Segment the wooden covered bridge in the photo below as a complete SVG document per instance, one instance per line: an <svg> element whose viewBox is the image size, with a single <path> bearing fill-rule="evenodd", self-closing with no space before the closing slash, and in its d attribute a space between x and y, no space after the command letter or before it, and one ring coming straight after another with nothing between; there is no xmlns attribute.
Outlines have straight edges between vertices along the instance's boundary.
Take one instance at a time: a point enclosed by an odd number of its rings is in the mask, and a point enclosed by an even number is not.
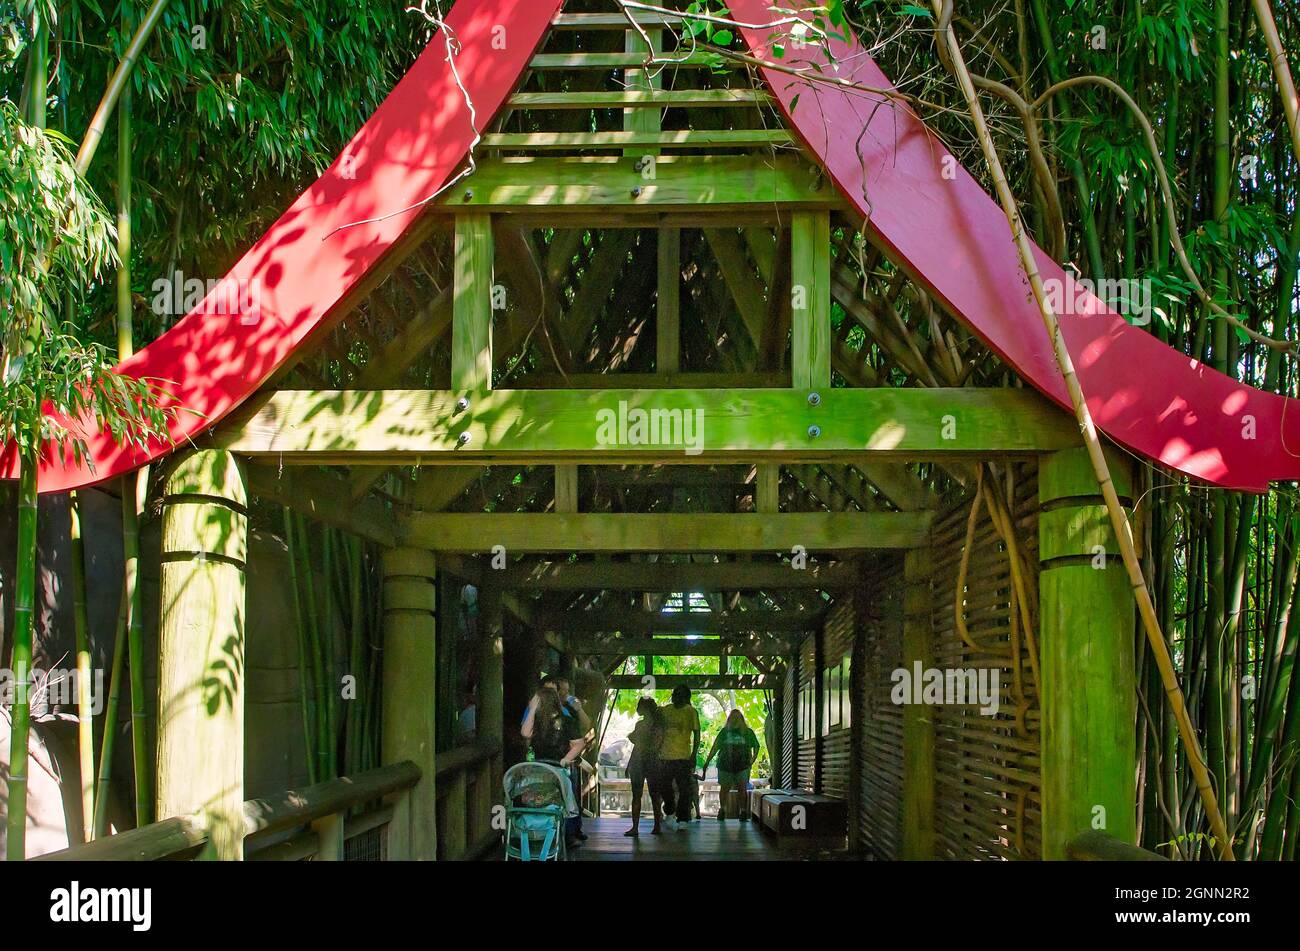
<svg viewBox="0 0 1300 951"><path fill-rule="evenodd" d="M162 514L155 824L71 850L70 856L191 854L276 857L464 858L493 855L502 768L524 756L516 723L540 672L574 668L589 705L604 708L615 690L640 690L656 656L716 655L717 673L658 677L655 686L766 690L771 697L773 782L848 802L844 854L892 858L1061 858L1078 835L1099 828L1123 842L1135 841L1135 632L1132 598L1096 484L999 209L902 102L876 92L889 84L852 37L764 57L777 35L766 1L732 0L749 51L725 56L693 49L677 16L572 0L461 0L424 55L335 163L236 266L227 280L261 282L259 314L216 314L207 303L124 367L175 384L175 443L146 456L95 441L96 473L51 459L41 489L57 492L153 463ZM246 612L246 580L260 573L247 526L267 502L364 539L382 562L379 768L281 795L245 784L260 739L285 728L247 698L241 660L255 637L294 639ZM1188 362L1100 306L1092 317L1062 320L1100 424L1119 445L1111 456L1122 500L1131 506L1144 479L1135 455L1237 488L1283 475L1223 447L1225 381L1200 368L1191 403L1159 411L1124 389L1135 358L1183 374ZM923 688L931 672L997 672L997 708L939 692L899 703L900 683ZM454 726L466 685L475 696L474 742L458 745ZM1273 398L1241 386L1234 411L1275 418ZM839 85L800 72L829 52ZM688 615L664 609L687 594L706 606ZM477 591L476 622L463 624L465 585Z"/></svg>

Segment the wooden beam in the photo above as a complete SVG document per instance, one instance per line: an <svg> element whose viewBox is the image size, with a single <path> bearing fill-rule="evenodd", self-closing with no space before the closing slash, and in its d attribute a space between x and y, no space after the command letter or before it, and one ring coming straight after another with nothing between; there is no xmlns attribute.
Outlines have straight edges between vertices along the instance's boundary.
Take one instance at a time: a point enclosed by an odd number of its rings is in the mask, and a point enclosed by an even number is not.
<svg viewBox="0 0 1300 951"><path fill-rule="evenodd" d="M359 374L357 384L360 389L380 389L398 384L407 371L422 358L433 343L442 338L451 326L453 310L453 292L448 289L436 295L423 307L403 322L399 332L370 358Z"/></svg>
<svg viewBox="0 0 1300 951"><path fill-rule="evenodd" d="M644 109L685 108L723 108L741 105L764 105L771 102L770 94L751 88L718 88L663 91L655 91L537 92L516 93L509 99L509 109L527 109L578 110L639 108Z"/></svg>
<svg viewBox="0 0 1300 951"><path fill-rule="evenodd" d="M473 174L460 182L436 205L431 206L431 214L472 210L517 211L545 206L552 213L588 215L602 211L662 210L679 206L706 206L710 212L778 205L814 209L833 209L841 203L832 189L820 186L804 160L790 156L734 155L726 156L659 156L648 174L641 158L613 156L576 158L566 157L512 157L483 160Z"/></svg>
<svg viewBox="0 0 1300 951"><path fill-rule="evenodd" d="M778 551L787 553L796 548L812 551L847 551L915 548L927 543L931 513L820 513L770 515L698 513L640 514L412 513L398 534L404 544L437 551L486 552L499 544L513 554L551 552L705 552Z"/></svg>
<svg viewBox="0 0 1300 951"><path fill-rule="evenodd" d="M864 461L856 466L892 503L902 510L909 511L927 508L933 504L934 497L928 488L917 475L900 463Z"/></svg>
<svg viewBox="0 0 1300 951"><path fill-rule="evenodd" d="M636 72L645 64L646 50L644 42L639 40L635 46L629 44L625 52L536 53L530 62L530 69L537 70L568 69L599 69L604 70L622 68ZM672 60L673 69L685 66L711 68L717 59L700 52L683 56L673 55ZM653 37L662 34L662 29L653 28L646 31ZM627 30L628 35L640 37L635 31ZM662 44L656 44L656 52L661 49Z"/></svg>
<svg viewBox="0 0 1300 951"><path fill-rule="evenodd" d="M778 371L731 372L681 371L673 373L575 373L564 376L546 373L532 373L511 381L511 389L574 389L601 390L608 389L611 383L616 383L623 389L739 389L790 388L790 378L788 372ZM671 343L667 342L663 345L671 353Z"/></svg>
<svg viewBox="0 0 1300 951"><path fill-rule="evenodd" d="M790 646L787 642L765 639L754 641L739 641L673 638L616 638L603 641L592 639L571 637L565 640L568 650L576 655L587 656L635 656L748 657L783 656L789 653Z"/></svg>
<svg viewBox="0 0 1300 951"><path fill-rule="evenodd" d="M640 56L642 61L662 51L663 29L651 28L645 32L651 47L647 48L641 34L630 28L625 34L625 52ZM661 131L661 110L631 108L624 111L624 131L651 133ZM628 68L624 74L625 89L650 93L662 90L662 71Z"/></svg>
<svg viewBox="0 0 1300 951"><path fill-rule="evenodd" d="M254 496L283 505L311 519L388 547L396 544L396 520L386 506L376 498L351 499L349 482L321 471L299 467L284 469L258 465L249 468L249 490Z"/></svg>
<svg viewBox="0 0 1300 951"><path fill-rule="evenodd" d="M542 561L514 565L492 576L502 587L549 591L618 590L647 592L712 591L772 591L792 589L834 590L850 588L861 582L853 562L829 564L810 563L805 569L795 569L787 562L721 562L717 563L623 562L551 562Z"/></svg>
<svg viewBox="0 0 1300 951"><path fill-rule="evenodd" d="M790 291L792 276L791 233L789 228L776 228L774 244L766 239L767 229L746 228L744 233L747 243L759 264L760 271L768 285L767 311L762 338L758 343L761 365L768 367L787 366L785 349L792 323L792 299ZM852 385L861 385L854 377L846 376Z"/></svg>
<svg viewBox="0 0 1300 951"><path fill-rule="evenodd" d="M653 688L657 690L670 690L680 686L685 686L693 690L719 690L780 689L783 678L774 678L767 675L705 674L673 675L665 674L653 674ZM618 690L638 690L648 687L647 674L613 675L606 679L608 688Z"/></svg>
<svg viewBox="0 0 1300 951"><path fill-rule="evenodd" d="M544 356L554 359L561 371L567 374L572 370L572 357L560 334L559 322L564 310L555 278L545 266L532 240L532 232L518 227L503 226L494 228L496 269L498 287L502 281L508 286L513 306L501 334L493 336L493 365L499 368L513 357L530 330L535 337L549 335L548 345L541 350ZM546 327L544 335L537 328L540 320Z"/></svg>
<svg viewBox="0 0 1300 951"><path fill-rule="evenodd" d="M420 469L411 490L409 500L414 510L427 511L439 511L461 496L467 488L484 475L488 468L481 466L439 466Z"/></svg>
<svg viewBox="0 0 1300 951"><path fill-rule="evenodd" d="M474 394L464 412L457 405L461 391L279 391L255 397L215 430L215 445L235 452L322 464L334 460L355 464L489 464L494 458L532 464L551 462L700 464L724 461L856 461L871 456L900 460L940 458L959 454L1026 455L1076 446L1080 437L1074 420L1034 392L1022 389L840 389L822 391L816 406L802 392L781 390L709 390L499 391Z"/></svg>
<svg viewBox="0 0 1300 951"><path fill-rule="evenodd" d="M568 633L588 633L617 632L629 636L648 636L672 632L729 637L747 636L755 632L772 633L806 632L817 629L823 620L823 612L765 611L735 611L724 613L685 612L671 613L598 608L560 612L544 611L536 613L536 623L542 626L562 628Z"/></svg>
<svg viewBox="0 0 1300 951"><path fill-rule="evenodd" d="M794 389L823 390L829 388L831 375L831 333L830 226L828 212L800 212L793 215L791 252L792 348L791 355Z"/></svg>
<svg viewBox="0 0 1300 951"><path fill-rule="evenodd" d="M453 326L451 380L453 390L485 391L491 389L493 364L492 355L493 236L490 215L464 212L457 215L455 240Z"/></svg>
<svg viewBox="0 0 1300 951"><path fill-rule="evenodd" d="M705 237L717 261L729 293L757 348L763 338L767 311L767 303L764 298L764 288L751 266L741 236L733 229L713 229L704 229Z"/></svg>
<svg viewBox="0 0 1300 951"><path fill-rule="evenodd" d="M627 263L628 255L636 246L636 232L627 230L605 231L590 259L584 266L573 301L566 313L566 319L563 325L565 342L581 363L585 362L582 351L614 288Z"/></svg>
<svg viewBox="0 0 1300 951"><path fill-rule="evenodd" d="M564 12L555 17L552 26L558 30L583 30L610 29L625 30L628 26L628 17L623 13L578 13ZM682 15L637 11L629 11L636 23L646 26L680 25L683 21Z"/></svg>
<svg viewBox="0 0 1300 951"><path fill-rule="evenodd" d="M485 149L537 151L591 149L656 149L665 148L702 149L749 147L777 148L792 145L792 136L787 130L743 129L737 130L602 131L593 133L585 132L492 133L485 135L482 144Z"/></svg>

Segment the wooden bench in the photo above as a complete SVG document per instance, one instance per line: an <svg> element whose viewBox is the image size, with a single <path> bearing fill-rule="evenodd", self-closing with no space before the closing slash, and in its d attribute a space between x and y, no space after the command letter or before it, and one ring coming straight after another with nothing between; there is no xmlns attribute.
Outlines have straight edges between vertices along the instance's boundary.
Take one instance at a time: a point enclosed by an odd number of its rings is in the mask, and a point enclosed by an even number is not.
<svg viewBox="0 0 1300 951"><path fill-rule="evenodd" d="M754 819L776 836L779 845L803 848L843 848L847 833L848 810L846 801L836 797L797 790L781 789L764 789L751 792L750 811Z"/></svg>

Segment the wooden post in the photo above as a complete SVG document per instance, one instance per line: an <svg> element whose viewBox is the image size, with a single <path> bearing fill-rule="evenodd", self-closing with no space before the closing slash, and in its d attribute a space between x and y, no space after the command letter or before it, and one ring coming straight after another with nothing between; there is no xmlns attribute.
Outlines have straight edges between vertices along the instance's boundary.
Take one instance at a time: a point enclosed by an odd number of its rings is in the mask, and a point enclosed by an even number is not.
<svg viewBox="0 0 1300 951"><path fill-rule="evenodd" d="M570 464L555 465L555 487L554 512L559 513L573 514L578 512L578 466Z"/></svg>
<svg viewBox="0 0 1300 951"><path fill-rule="evenodd" d="M1039 472L1041 652L1043 859L1065 859L1067 842L1083 833L1098 829L1125 843L1136 844L1136 713L1134 607L1122 561L1085 448L1060 451L1044 459ZM1111 469L1121 500L1132 497L1132 469L1120 455L1110 452Z"/></svg>
<svg viewBox="0 0 1300 951"><path fill-rule="evenodd" d="M819 793L823 792L824 770L824 731L826 727L826 706L824 668L825 659L824 650L825 621L816 630L809 635L813 640L814 652L813 702L814 706L814 747L813 792Z"/></svg>
<svg viewBox="0 0 1300 951"><path fill-rule="evenodd" d="M311 826L318 838L318 848L315 861L344 861L344 840L345 824L343 815L335 813L314 821Z"/></svg>
<svg viewBox="0 0 1300 951"><path fill-rule="evenodd" d="M404 861L410 859L410 834L411 794L410 790L404 790L388 798L394 812L385 827L385 861Z"/></svg>
<svg viewBox="0 0 1300 951"><path fill-rule="evenodd" d="M410 760L422 770L421 778L404 803L399 802L392 822L391 859L433 860L436 856L437 834L435 787L436 783L435 706L433 692L436 681L435 647L436 635L436 559L431 551L403 548L386 551L383 562L384 653L382 706L383 718L382 761L387 764Z"/></svg>
<svg viewBox="0 0 1300 951"><path fill-rule="evenodd" d="M756 468L756 477L757 481L755 503L755 510L760 513L779 513L779 499L780 465L776 463L759 463Z"/></svg>
<svg viewBox="0 0 1300 951"><path fill-rule="evenodd" d="M505 724L504 705L504 616L499 588L485 585L479 592L479 667L480 675L476 704L476 730L479 743L497 750L485 764L485 785L480 796L482 807L480 822L491 824L492 808L501 798L501 782L504 766L503 753ZM488 834L488 825L472 829L471 842L480 843Z"/></svg>
<svg viewBox="0 0 1300 951"><path fill-rule="evenodd" d="M681 229L661 226L658 231L657 266L658 283L656 325L656 369L659 374L674 374L680 372L680 331Z"/></svg>
<svg viewBox="0 0 1300 951"><path fill-rule="evenodd" d="M933 710L914 698L903 710L903 800L902 859L907 860L929 860L935 857L934 835L935 741ZM904 576L903 667L910 674L917 662L926 669L933 665L932 625L933 592L931 586L931 549L917 549L904 553Z"/></svg>
<svg viewBox="0 0 1300 951"><path fill-rule="evenodd" d="M453 319L451 387L457 391L486 391L491 389L493 362L492 352L493 272L494 247L490 214L465 212L457 216L455 237Z"/></svg>
<svg viewBox="0 0 1300 951"><path fill-rule="evenodd" d="M830 232L829 211L797 212L793 215L791 239L792 279L791 293L792 309L792 386L796 389L814 390L829 388L831 380L830 360L831 344Z"/></svg>
<svg viewBox="0 0 1300 951"><path fill-rule="evenodd" d="M474 858L478 858L486 841L497 836L492 827L493 817L493 809L499 797L496 793L501 784L501 755L499 751L480 762L475 787L475 801L470 828L469 842Z"/></svg>
<svg viewBox="0 0 1300 951"><path fill-rule="evenodd" d="M469 839L468 830L469 819L468 802L468 770L463 767L458 767L446 784L443 802L443 820L441 826L443 837L441 843L443 859L455 861L464 859Z"/></svg>
<svg viewBox="0 0 1300 951"><path fill-rule="evenodd" d="M247 553L247 487L242 464L230 453L206 449L183 457L167 480L164 494L161 550L156 819L199 813L209 832L204 858L239 861L243 858L244 818L244 784L245 576Z"/></svg>
<svg viewBox="0 0 1300 951"><path fill-rule="evenodd" d="M848 812L849 816L848 845L851 855L862 850L861 831L859 817L862 813L862 781L863 765L862 750L865 739L865 710L858 700L863 696L862 683L866 655L868 594L864 580L864 585L843 595L852 598L853 637L850 658L850 680L842 686L848 691L850 715L850 754L848 796ZM862 572L861 562L857 568Z"/></svg>

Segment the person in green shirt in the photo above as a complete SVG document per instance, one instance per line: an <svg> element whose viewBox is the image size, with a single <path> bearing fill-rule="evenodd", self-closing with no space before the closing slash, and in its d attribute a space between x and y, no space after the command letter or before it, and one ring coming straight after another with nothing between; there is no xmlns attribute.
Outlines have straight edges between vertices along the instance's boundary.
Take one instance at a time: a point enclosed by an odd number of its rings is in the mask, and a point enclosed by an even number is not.
<svg viewBox="0 0 1300 951"><path fill-rule="evenodd" d="M720 791L718 819L725 820L729 794L734 791L737 797L733 809L741 821L748 821L748 810L746 801L753 763L757 760L760 748L756 734L747 724L743 714L739 709L733 709L714 742L703 768L706 772L710 763L717 754Z"/></svg>

